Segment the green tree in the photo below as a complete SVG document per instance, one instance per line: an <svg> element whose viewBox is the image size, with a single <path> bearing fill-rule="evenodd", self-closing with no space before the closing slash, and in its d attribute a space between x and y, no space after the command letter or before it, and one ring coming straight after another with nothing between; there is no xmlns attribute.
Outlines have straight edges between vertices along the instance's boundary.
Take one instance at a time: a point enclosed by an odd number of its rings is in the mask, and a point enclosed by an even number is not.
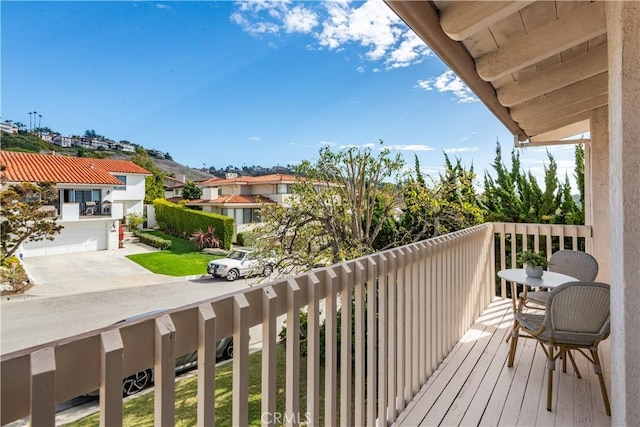
<svg viewBox="0 0 640 427"><path fill-rule="evenodd" d="M514 152L512 152L512 168L510 172L504 164L502 158L502 151L499 143L497 143L495 160L492 166L496 173L496 178L491 177L488 173L485 173L484 184L484 202L487 212L487 221L510 222L519 222L520 216L523 211L522 204L519 194L518 182L520 178L519 164L520 166L519 156Z"/></svg>
<svg viewBox="0 0 640 427"><path fill-rule="evenodd" d="M144 203L149 204L153 203L153 200L164 198L164 181L165 175L155 164L144 148L138 147L135 154L132 159L132 162L140 166L149 171L153 175L145 177L145 196Z"/></svg>
<svg viewBox="0 0 640 427"><path fill-rule="evenodd" d="M399 155L391 156L390 151L384 147L375 154L372 148L351 147L334 153L328 148L321 148L317 162L303 161L296 169L297 174L304 177L294 185L293 195L286 206L275 204L264 204L261 210L263 225L256 229L257 245L278 259L278 267L287 271L312 268L354 258L375 251L374 243L388 220L400 205L399 191L396 185L386 185L387 181L399 183L404 163Z"/></svg>
<svg viewBox="0 0 640 427"><path fill-rule="evenodd" d="M184 185L182 193L183 198L190 200L195 200L201 198L202 194L202 189L197 186L193 181L189 181Z"/></svg>
<svg viewBox="0 0 640 427"><path fill-rule="evenodd" d="M23 242L27 241L54 240L56 234L59 234L64 227L56 223L56 218L48 218L48 212L41 207L56 199L58 194L53 182L35 184L31 183L26 183L10 185L4 190L0 191L0 211L1 225L0 229L1 245L0 260L4 260L14 254Z"/></svg>
<svg viewBox="0 0 640 427"><path fill-rule="evenodd" d="M403 188L404 206L403 212L400 222L400 236L399 243L405 244L421 240L472 226L484 222L484 212L478 200L474 186L475 174L472 166L469 170L464 168L459 158L453 164L445 153L445 172L436 178L425 178L420 171L419 159L415 156L415 177L410 177Z"/></svg>
<svg viewBox="0 0 640 427"><path fill-rule="evenodd" d="M500 145L498 143L496 151L496 158L492 166L496 173L496 178L491 177L487 171L485 175L485 187L482 201L487 209L487 220L493 221L541 223L551 223L584 224L583 204L578 207L571 194L571 187L567 176L562 184L557 176L557 163L551 154L547 152L548 162L544 166L544 188L540 187L536 179L530 171L525 173L520 166L519 155L512 151L512 167L509 171L502 161ZM576 151L576 178L582 198L584 193L584 156L582 146L577 146Z"/></svg>

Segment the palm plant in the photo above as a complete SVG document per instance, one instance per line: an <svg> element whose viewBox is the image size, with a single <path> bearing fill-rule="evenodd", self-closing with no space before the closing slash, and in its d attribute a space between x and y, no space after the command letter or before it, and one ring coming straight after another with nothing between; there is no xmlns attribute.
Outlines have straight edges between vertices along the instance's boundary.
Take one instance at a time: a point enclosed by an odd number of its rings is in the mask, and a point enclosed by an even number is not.
<svg viewBox="0 0 640 427"><path fill-rule="evenodd" d="M191 236L190 241L193 242L198 249L211 248L216 248L220 247L221 240L215 236L215 228L209 225L206 232L199 230L195 231Z"/></svg>

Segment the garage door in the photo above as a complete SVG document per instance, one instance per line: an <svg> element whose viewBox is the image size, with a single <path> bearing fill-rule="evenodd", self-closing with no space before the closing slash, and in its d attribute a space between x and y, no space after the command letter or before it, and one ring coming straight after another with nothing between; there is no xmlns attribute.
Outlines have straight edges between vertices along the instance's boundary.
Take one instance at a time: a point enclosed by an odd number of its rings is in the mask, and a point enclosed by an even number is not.
<svg viewBox="0 0 640 427"><path fill-rule="evenodd" d="M28 257L45 255L71 253L94 251L107 249L107 238L111 221L96 221L86 220L75 222L60 222L64 227L61 233L55 236L55 241L45 240L37 242L30 242L24 245L24 255Z"/></svg>

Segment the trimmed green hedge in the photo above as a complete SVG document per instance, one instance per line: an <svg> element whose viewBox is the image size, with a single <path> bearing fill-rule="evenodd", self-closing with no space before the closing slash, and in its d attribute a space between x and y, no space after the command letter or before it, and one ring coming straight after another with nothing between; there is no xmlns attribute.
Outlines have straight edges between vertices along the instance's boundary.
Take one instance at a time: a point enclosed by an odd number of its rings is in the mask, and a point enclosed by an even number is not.
<svg viewBox="0 0 640 427"><path fill-rule="evenodd" d="M162 250L165 249L169 249L172 245L172 241L161 238L148 233L145 233L139 230L134 230L133 235L139 238L141 242L150 246L158 248Z"/></svg>
<svg viewBox="0 0 640 427"><path fill-rule="evenodd" d="M234 222L233 218L221 215L190 209L163 199L157 199L153 202L155 210L156 219L161 229L169 231L172 234L189 238L195 231L200 230L206 231L209 226L215 228L215 234L220 240L223 249L231 250L234 228Z"/></svg>
<svg viewBox="0 0 640 427"><path fill-rule="evenodd" d="M255 245L255 241L256 239L255 234L249 231L244 231L246 232L241 232L237 234L236 239L237 243L241 246L250 247Z"/></svg>

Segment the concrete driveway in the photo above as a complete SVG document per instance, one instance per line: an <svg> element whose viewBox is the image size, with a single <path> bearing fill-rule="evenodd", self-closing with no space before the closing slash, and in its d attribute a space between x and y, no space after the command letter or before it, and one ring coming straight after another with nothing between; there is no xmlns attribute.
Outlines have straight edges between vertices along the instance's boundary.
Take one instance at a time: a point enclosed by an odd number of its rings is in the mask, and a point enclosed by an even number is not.
<svg viewBox="0 0 640 427"><path fill-rule="evenodd" d="M127 258L126 255L157 251L155 248L139 243L129 243L123 248L115 250L34 257L24 259L24 265L32 281L35 285L25 293L25 298L36 296L59 296L90 292L97 292L123 288L165 283L188 279L192 277L176 277L156 274L149 271Z"/></svg>

